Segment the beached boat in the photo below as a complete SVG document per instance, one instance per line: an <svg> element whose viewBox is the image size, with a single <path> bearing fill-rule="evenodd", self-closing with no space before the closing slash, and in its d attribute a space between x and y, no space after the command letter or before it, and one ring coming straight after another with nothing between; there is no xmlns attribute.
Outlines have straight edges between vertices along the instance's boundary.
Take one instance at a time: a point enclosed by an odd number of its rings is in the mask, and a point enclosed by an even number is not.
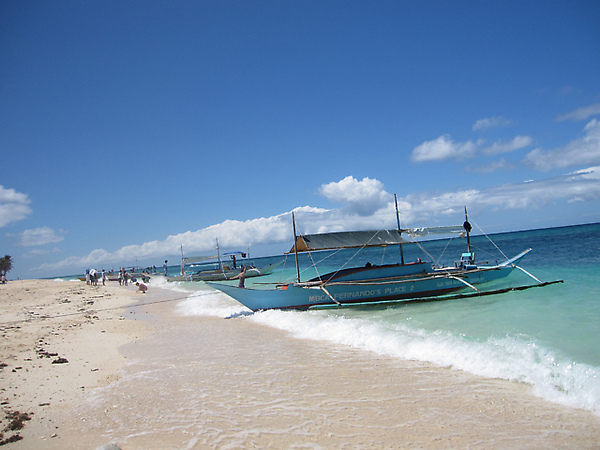
<svg viewBox="0 0 600 450"><path fill-rule="evenodd" d="M257 267L247 259L248 254L245 252L237 251L220 254L218 240L216 245L217 255L213 256L184 257L182 252L181 275L171 276L167 276L167 281L222 281L230 279L239 274L244 266L246 269L245 278L259 277L270 274L283 263L280 262L261 267ZM222 261L224 257L226 261ZM226 262L228 258L230 262Z"/></svg>
<svg viewBox="0 0 600 450"><path fill-rule="evenodd" d="M476 295L485 295L475 286L506 277L517 267L536 280L536 284L529 287L551 284L543 282L516 265L531 249L526 250L502 263L491 265L477 265L474 254L471 250L470 237L471 226L468 221L465 208L465 220L462 231L466 233L468 249L452 267L435 267L430 263L420 261L409 263L403 261L402 245L412 242L404 240L401 235L405 233L411 236L428 233L427 229L409 230L400 228L393 230L342 232L296 236L294 223L294 246L290 251L296 255L297 281L277 284L267 289L256 286L243 288L223 283L207 283L212 287L225 293L253 311L271 309L306 309L310 308L396 301L410 301L428 299L436 299L466 288ZM364 266L342 269L305 281L300 281L300 272L298 268L298 253L345 248L353 248L383 246L400 245L401 262L397 264L375 265L368 263ZM443 227L443 232L457 231L457 227Z"/></svg>
<svg viewBox="0 0 600 450"><path fill-rule="evenodd" d="M223 269L200 270L195 273L183 275L171 276L167 277L167 281L222 281L230 279L238 275L241 271L243 267L240 267L233 269L228 266L223 266ZM281 262L258 268L250 265L246 265L246 270L245 277L247 278L264 276L271 273L283 263Z"/></svg>

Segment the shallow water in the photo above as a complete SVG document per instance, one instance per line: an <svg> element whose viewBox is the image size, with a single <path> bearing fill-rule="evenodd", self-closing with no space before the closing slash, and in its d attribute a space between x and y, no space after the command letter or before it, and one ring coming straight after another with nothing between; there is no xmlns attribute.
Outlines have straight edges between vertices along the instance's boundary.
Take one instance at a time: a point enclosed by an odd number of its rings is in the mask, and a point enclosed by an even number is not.
<svg viewBox="0 0 600 450"><path fill-rule="evenodd" d="M344 345L289 337L288 333L260 324L270 313L228 319L192 316L169 317L168 305L159 315L154 304L151 319L158 330L143 340L130 344L122 350L131 362L121 370L122 379L108 386L91 391L77 410L75 427L82 436L101 434L94 442L112 442L124 448L383 448L396 447L439 448L490 447L513 448L592 447L600 437L600 424L592 415L551 405L529 394L524 386L500 380L484 380L460 371L439 368L431 364L383 356ZM284 319L310 318L311 314L284 314Z"/></svg>
<svg viewBox="0 0 600 450"><path fill-rule="evenodd" d="M397 358L427 362L463 370L476 375L529 383L537 395L551 401L600 413L600 348L598 344L600 329L600 224L492 235L495 246L484 236L473 237L472 243L479 260L503 260L495 245L509 258L530 246L533 250L519 265L543 281L564 280L563 284L492 296L427 303L400 304L391 306L361 307L302 312L268 311L247 316L246 320L284 330L298 338L332 342ZM179 304L179 314L226 317L247 312L245 308L223 295L215 295L202 283L182 283L179 287L191 292L191 297ZM423 249L437 261L450 265L463 250L464 240L424 242ZM359 266L366 261L389 261L399 255L389 250L385 256L370 249L366 255L355 256L353 262ZM533 279L516 269L507 280L498 282L495 286L533 284ZM258 280L262 281L294 278L295 272L288 260L287 269ZM405 253L407 261L424 256L418 246L406 246ZM335 268L348 253L328 257L326 264ZM306 270L303 279L313 275Z"/></svg>

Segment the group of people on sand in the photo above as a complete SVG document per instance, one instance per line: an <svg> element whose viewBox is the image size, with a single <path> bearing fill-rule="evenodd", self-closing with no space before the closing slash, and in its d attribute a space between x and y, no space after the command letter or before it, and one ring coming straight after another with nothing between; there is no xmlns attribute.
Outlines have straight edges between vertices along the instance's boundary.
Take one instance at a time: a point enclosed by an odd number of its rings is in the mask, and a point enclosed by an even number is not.
<svg viewBox="0 0 600 450"><path fill-rule="evenodd" d="M127 272L125 268L121 268L118 273L118 277L119 285L128 286L130 282L135 282L136 286L138 286L138 291L145 293L149 288L143 283L138 282L132 275ZM107 273L103 268L100 274L96 269L87 269L85 276L86 284L93 286L98 286L98 281L101 280L104 287L106 285L107 277Z"/></svg>
<svg viewBox="0 0 600 450"><path fill-rule="evenodd" d="M121 268L119 271L118 276L119 285L127 286L130 278L131 278L131 275L127 272L125 268Z"/></svg>
<svg viewBox="0 0 600 450"><path fill-rule="evenodd" d="M95 269L89 269L87 270L86 271L86 284L94 286L98 286L98 280L101 279L102 283L102 285L105 285L106 281L106 273L104 269L103 268L101 273L100 273Z"/></svg>
<svg viewBox="0 0 600 450"><path fill-rule="evenodd" d="M135 285L138 286L138 291L145 294L148 290L148 287L143 283L138 281L129 274L125 268L121 268L118 273L118 277L119 285L124 286L128 286L129 282L135 282ZM105 285L106 279L106 273L103 268L100 275L94 268L90 270L86 270L86 284L96 286L98 286L98 282L99 276L102 281L102 284ZM241 272L237 275L228 279L230 280L239 279L238 287L243 288L245 287L246 270L246 266L242 266Z"/></svg>
<svg viewBox="0 0 600 450"><path fill-rule="evenodd" d="M132 275L127 272L125 268L121 268L118 274L118 277L119 285L126 286L128 285L130 280L135 283L136 286L138 286L138 291L139 291L145 294L148 289L148 287L144 284L139 282L134 278L132 278Z"/></svg>

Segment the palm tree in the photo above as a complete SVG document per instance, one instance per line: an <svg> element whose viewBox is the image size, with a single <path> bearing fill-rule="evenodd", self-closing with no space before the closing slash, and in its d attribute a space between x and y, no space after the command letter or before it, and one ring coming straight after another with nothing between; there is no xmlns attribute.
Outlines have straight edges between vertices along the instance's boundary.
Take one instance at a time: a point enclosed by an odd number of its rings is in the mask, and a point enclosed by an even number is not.
<svg viewBox="0 0 600 450"><path fill-rule="evenodd" d="M6 276L6 275L12 268L12 263L13 265L10 255L6 255L2 258L0 258L0 275L2 275Z"/></svg>

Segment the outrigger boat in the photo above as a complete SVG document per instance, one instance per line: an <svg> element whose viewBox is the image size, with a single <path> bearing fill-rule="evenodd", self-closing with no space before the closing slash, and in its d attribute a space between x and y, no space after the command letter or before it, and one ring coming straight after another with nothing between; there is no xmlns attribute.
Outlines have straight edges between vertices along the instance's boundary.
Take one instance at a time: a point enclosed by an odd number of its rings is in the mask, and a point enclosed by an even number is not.
<svg viewBox="0 0 600 450"><path fill-rule="evenodd" d="M282 262L277 263L262 267L258 267L246 260L247 253L239 251L225 253L221 255L219 249L218 239L216 246L217 256L183 257L183 248L182 252L181 275L171 276L167 276L167 281L223 281L234 277L240 273L244 266L246 269L245 277L259 277L272 273ZM190 273L186 273L185 268L186 265L194 270ZM223 261L221 256L229 258L230 262Z"/></svg>
<svg viewBox="0 0 600 450"><path fill-rule="evenodd" d="M224 265L221 269L199 270L194 273L190 274L167 277L167 281L223 281L233 278L241 272L242 267L232 268L230 266ZM281 262L267 266L258 268L252 265L244 265L246 268L245 278L265 276L273 272L281 263Z"/></svg>
<svg viewBox="0 0 600 450"><path fill-rule="evenodd" d="M401 245L414 241L406 241L401 236L403 232L411 235L427 233L426 229L401 229L397 211L398 229L390 230L325 233L296 236L294 216L292 212L295 244L290 251L296 255L297 281L277 284L273 288L261 289L254 286L242 288L222 283L206 283L210 286L223 292L253 311L272 309L294 309L305 310L310 308L335 307L357 304L456 298L448 295L466 288L472 292L464 296L486 295L562 282L556 281L544 283L516 264L532 249L526 250L502 263L491 265L477 265L475 259L475 253L471 250L470 237L471 228L465 207L465 221L461 231L466 232L468 249L452 267L435 267L430 263L419 261L405 264ZM370 265L343 269L325 274L306 281L301 281L297 253L332 249L383 246L400 245L401 260L400 264ZM475 286L506 277L515 269L519 269L537 281L534 285L483 292ZM443 232L456 231L458 227L437 227Z"/></svg>

